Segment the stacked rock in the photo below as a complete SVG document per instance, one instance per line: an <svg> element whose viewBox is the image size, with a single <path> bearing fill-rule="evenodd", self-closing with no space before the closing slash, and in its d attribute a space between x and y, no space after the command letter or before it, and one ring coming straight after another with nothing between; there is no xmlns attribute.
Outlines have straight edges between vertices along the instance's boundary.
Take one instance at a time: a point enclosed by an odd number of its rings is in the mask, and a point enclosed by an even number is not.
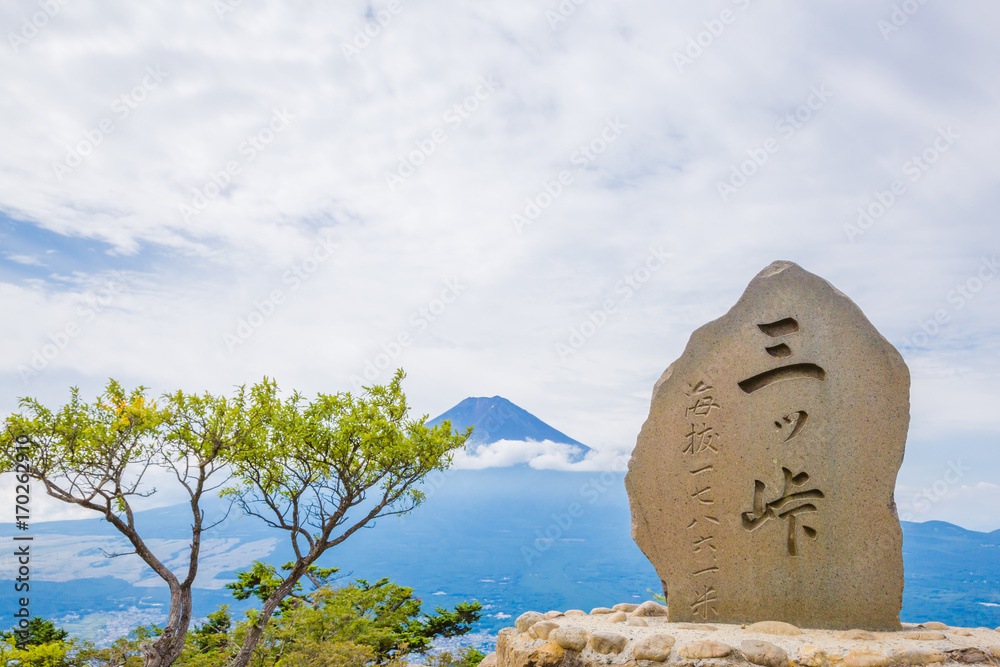
<svg viewBox="0 0 1000 667"><path fill-rule="evenodd" d="M956 663L1000 667L1000 630L955 628L936 622L905 624L900 632L874 632L857 629L847 631L801 629L785 622L767 621L747 625L684 623L668 623L666 607L650 600L639 605L626 603L593 609L589 613L577 610L523 613L512 627L500 631L496 652L481 663L481 667L587 667L601 665L625 665L631 667L652 667L666 662L679 667L698 666L825 667L918 667Z"/></svg>

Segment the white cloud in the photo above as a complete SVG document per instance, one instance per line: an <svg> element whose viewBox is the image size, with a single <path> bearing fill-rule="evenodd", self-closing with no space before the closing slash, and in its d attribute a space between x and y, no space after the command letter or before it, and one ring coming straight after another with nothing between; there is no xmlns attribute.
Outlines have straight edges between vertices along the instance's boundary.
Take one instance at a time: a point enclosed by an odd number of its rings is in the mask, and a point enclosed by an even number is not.
<svg viewBox="0 0 1000 667"><path fill-rule="evenodd" d="M721 0L705 5L589 0L553 30L544 13L558 4L492 0L459 6L441 2L410 3L349 63L341 48L384 2L242 4L220 18L209 2L112 2L65 4L27 44L0 46L0 81L11 102L0 107L0 208L5 254L43 258L48 267L1 262L0 303L17 316L0 329L0 406L9 412L26 393L58 404L74 383L92 397L110 376L154 389L226 392L267 375L308 394L351 389L370 362L383 382L397 365L409 371L406 389L416 412L437 415L468 395L502 395L532 405L538 417L608 455L592 466L612 465L620 443L632 443L647 414L652 385L698 326L726 312L755 273L774 259L791 259L828 279L857 302L889 340L900 346L942 309L949 320L907 357L913 373L913 438L972 451L974 434L1000 432L995 410L1000 280L984 281L960 309L951 294L1000 248L996 211L998 128L996 2L931 3L886 40L876 24L893 10L891 0L777 8L764 3ZM642 264L654 245L672 255L567 361L555 349ZM682 73L674 59L726 7L739 15ZM717 188L770 137L781 147L725 202ZM852 243L844 229L898 178L907 190ZM543 195L564 170L573 182L518 235L510 217ZM903 168L949 126L960 137L914 182ZM482 456L563 468L561 451L515 449ZM819 86L830 98L788 137L778 124L803 106ZM99 313L100 284L121 267L136 278ZM14 32L39 9L34 0L0 0ZM304 281L297 274L326 235L338 246ZM403 159L423 163L393 191L385 178ZM909 448L904 473L935 461L926 448ZM455 279L467 286L456 300L437 307L444 281ZM81 330L49 359L43 354L71 323ZM252 319L252 336L230 350L225 337ZM1000 462L982 455L981 481L1000 478ZM17 371L38 355L43 371L23 383ZM609 118L627 125L613 142L600 143ZM179 206L196 204L196 189L207 201L200 214L184 216ZM500 82L495 91L475 97L483 77ZM286 128L269 128L277 110L290 115ZM459 124L447 114L473 98ZM68 173L53 167L87 151ZM71 257L57 241L82 247Z"/></svg>
<svg viewBox="0 0 1000 667"><path fill-rule="evenodd" d="M30 255L8 254L4 257L10 261L25 265L42 267L46 265L37 257Z"/></svg>
<svg viewBox="0 0 1000 667"><path fill-rule="evenodd" d="M925 486L897 486L895 496L899 515L902 520L921 522L936 520L957 524L967 529L988 532L1000 529L1000 523L995 509L1000 506L1000 486L987 482L979 482L971 484L950 484L943 478Z"/></svg>
<svg viewBox="0 0 1000 667"><path fill-rule="evenodd" d="M549 441L519 441L501 440L493 443L476 445L460 451L454 455L453 469L478 469L500 467L508 467L520 464L527 464L534 469L542 469L576 471L626 471L629 453L611 450L590 450L582 460L575 461L579 456L581 450L577 446Z"/></svg>
<svg viewBox="0 0 1000 667"><path fill-rule="evenodd" d="M34 566L31 577L42 581L61 582L110 576L141 587L165 587L166 583L155 574L143 560L132 552L132 548L124 538L92 535L63 535L43 534L35 537L32 562ZM271 554L279 541L277 537L242 542L236 538L210 538L202 543L196 588L220 589L232 579L216 579L217 575L231 572L243 566L250 560L263 558ZM170 569L176 573L185 571L188 564L190 540L148 539L146 543L152 552ZM0 559L0 577L13 580L16 576L17 562L13 555L6 553ZM110 559L106 553L123 554Z"/></svg>

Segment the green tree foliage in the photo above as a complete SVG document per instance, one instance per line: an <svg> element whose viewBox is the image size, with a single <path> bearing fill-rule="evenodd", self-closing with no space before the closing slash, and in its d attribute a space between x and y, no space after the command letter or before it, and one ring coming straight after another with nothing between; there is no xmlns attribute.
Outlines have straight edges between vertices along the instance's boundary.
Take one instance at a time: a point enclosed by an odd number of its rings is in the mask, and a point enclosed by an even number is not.
<svg viewBox="0 0 1000 667"><path fill-rule="evenodd" d="M424 664L427 667L476 667L487 656L474 647L466 647L454 655L450 652L444 651L428 657Z"/></svg>
<svg viewBox="0 0 1000 667"><path fill-rule="evenodd" d="M237 507L287 534L296 558L284 573L262 572L256 589L264 604L241 636L231 667L246 667L272 616L294 607L302 577L321 579L324 574L314 564L325 553L380 517L409 512L424 500L417 487L427 474L450 466L452 452L461 447L472 432L454 433L448 421L432 428L425 425L426 417L411 420L401 386L404 374L399 370L388 385L369 387L363 395L320 394L310 402L297 392L282 401L276 383L265 379L248 390L239 387L233 398L177 392L163 396L159 404L147 398L143 386L129 392L112 379L95 403L86 403L73 388L69 403L53 411L31 397L20 399L21 413L7 416L0 438L0 471L13 471L20 442L27 439L31 478L40 482L51 497L99 513L127 539L132 551L107 554L112 557L135 553L165 582L171 595L168 615L162 631L138 640L144 667L168 667L185 651L192 610L191 591L197 572L203 533L215 525L206 523L201 499L221 485ZM166 567L136 528L133 503L154 493L146 479L155 468L168 471L188 497L191 514L191 541L185 565L177 573ZM123 654L119 663L131 665L132 656ZM127 654L131 643L119 648Z"/></svg>
<svg viewBox="0 0 1000 667"><path fill-rule="evenodd" d="M13 638L23 645L39 645L54 642L65 641L68 637L68 632L55 626L53 621L36 616L28 620L26 627L21 630L13 629L9 632L0 632L0 639L6 640Z"/></svg>
<svg viewBox="0 0 1000 667"><path fill-rule="evenodd" d="M284 580L272 565L256 561L251 568L237 573L238 580L225 586L233 592L233 596L238 600L245 600L255 596L264 603L274 593ZM305 575L316 589L329 583L339 568L320 568L312 564L306 570ZM301 581L296 583L289 594L281 601L275 611L276 615L309 600L302 592ZM282 570L289 571L294 567L294 563L290 562L282 565Z"/></svg>
<svg viewBox="0 0 1000 667"><path fill-rule="evenodd" d="M478 602L460 603L451 611L437 607L434 614L424 615L421 610L421 600L413 596L413 589L391 583L387 577L372 583L362 579L340 588L323 587L313 593L313 605L301 606L290 613L282 626L318 640L332 637L371 647L378 662L382 663L413 652L424 653L435 638L457 636L467 633L480 618L481 606Z"/></svg>
<svg viewBox="0 0 1000 667"><path fill-rule="evenodd" d="M233 450L245 447L260 425L259 413L241 387L232 400L207 394L200 396L178 392L164 396L160 406L147 398L143 386L129 392L112 379L94 403L83 402L76 387L70 390L70 402L54 411L32 398L20 399L21 413L7 416L0 438L0 471L14 470L19 443L27 441L30 467L25 475L41 483L48 496L102 514L127 540L132 550L107 556L138 555L166 584L170 593L170 605L164 631L140 646L146 667L167 667L181 652L192 613L191 589L196 576L203 532L212 527L205 524L201 502L205 494L227 482L232 470L227 461ZM136 528L133 503L156 492L145 480L156 468L168 471L188 498L191 515L191 539L186 568L178 574L166 567Z"/></svg>
<svg viewBox="0 0 1000 667"><path fill-rule="evenodd" d="M204 653L212 651L223 651L229 648L229 632L232 626L232 618L228 605L223 605L220 609L208 615L206 623L199 625L190 633L190 637L199 652Z"/></svg>
<svg viewBox="0 0 1000 667"><path fill-rule="evenodd" d="M318 586L306 594L300 589L288 605L265 628L249 663L255 667L285 667L291 665L333 664L342 665L394 665L409 654L426 652L434 639L466 634L480 618L481 606L478 602L457 604L452 611L437 607L434 614L423 614L420 599L413 596L413 589L397 585L384 578L372 583L362 579L337 588L317 576ZM221 667L232 658L259 616L259 610L250 610L243 622L232 625L228 607L209 616L207 622L190 633L188 646L179 663L185 667ZM254 596L265 600L277 573L256 562L249 570L239 573L239 581L230 587L244 600ZM323 662L323 655L338 655L340 662ZM460 657L455 665L465 665Z"/></svg>
<svg viewBox="0 0 1000 667"><path fill-rule="evenodd" d="M39 617L33 617L21 631L0 632L0 664L21 667L84 667L93 663L99 656L92 643L69 638L67 631L56 627L52 621Z"/></svg>
<svg viewBox="0 0 1000 667"><path fill-rule="evenodd" d="M351 393L321 394L308 403L298 392L282 402L269 393L270 402L262 407L266 413L266 429L253 448L242 449L235 463L239 484L227 490L246 514L257 517L288 535L295 558L278 585L263 599L263 606L244 634L231 667L246 667L271 618L323 554L380 517L408 513L425 499L417 487L429 472L447 469L454 451L463 446L473 429L454 433L448 421L431 428L425 424L427 416L411 420L401 385L404 374L399 370L388 385L369 387L364 395L354 397Z"/></svg>

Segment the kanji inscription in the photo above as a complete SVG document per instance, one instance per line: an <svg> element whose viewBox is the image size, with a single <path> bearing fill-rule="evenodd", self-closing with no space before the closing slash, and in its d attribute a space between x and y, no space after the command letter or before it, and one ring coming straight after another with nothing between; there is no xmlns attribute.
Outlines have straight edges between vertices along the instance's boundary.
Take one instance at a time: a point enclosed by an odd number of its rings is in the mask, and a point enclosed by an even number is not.
<svg viewBox="0 0 1000 667"><path fill-rule="evenodd" d="M892 497L909 423L909 373L899 353L882 337L853 302L826 281L789 262L776 262L757 275L728 314L695 330L683 354L663 374L654 388L649 415L636 442L626 479L632 514L632 535L662 578L670 621L740 623L777 619L805 627L886 630L898 629L902 592L901 532Z"/></svg>

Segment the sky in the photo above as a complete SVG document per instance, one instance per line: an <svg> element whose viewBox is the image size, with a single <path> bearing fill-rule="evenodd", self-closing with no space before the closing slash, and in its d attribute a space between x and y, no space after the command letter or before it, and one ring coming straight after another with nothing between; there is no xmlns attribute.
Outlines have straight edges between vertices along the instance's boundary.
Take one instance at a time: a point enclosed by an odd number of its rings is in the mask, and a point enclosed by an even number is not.
<svg viewBox="0 0 1000 667"><path fill-rule="evenodd" d="M61 405L74 385L93 398L111 377L157 394L178 389L224 393L268 375L288 390L331 393L387 381L400 366L414 414L438 415L468 396L503 396L596 451L590 467L623 467L646 416L653 384L699 326L726 313L758 271L775 260L792 260L847 293L905 358L912 375L910 432L896 494L902 519L940 519L978 530L1000 529L999 265L1000 45L995 38L1000 6L986 0L856 0L798 3L728 0L682 3L539 0L339 2L0 0L0 146L0 302L4 307L0 409L9 414L24 395ZM491 466L525 460L560 468L560 450L549 445L489 452ZM43 518L70 516L39 498Z"/></svg>

